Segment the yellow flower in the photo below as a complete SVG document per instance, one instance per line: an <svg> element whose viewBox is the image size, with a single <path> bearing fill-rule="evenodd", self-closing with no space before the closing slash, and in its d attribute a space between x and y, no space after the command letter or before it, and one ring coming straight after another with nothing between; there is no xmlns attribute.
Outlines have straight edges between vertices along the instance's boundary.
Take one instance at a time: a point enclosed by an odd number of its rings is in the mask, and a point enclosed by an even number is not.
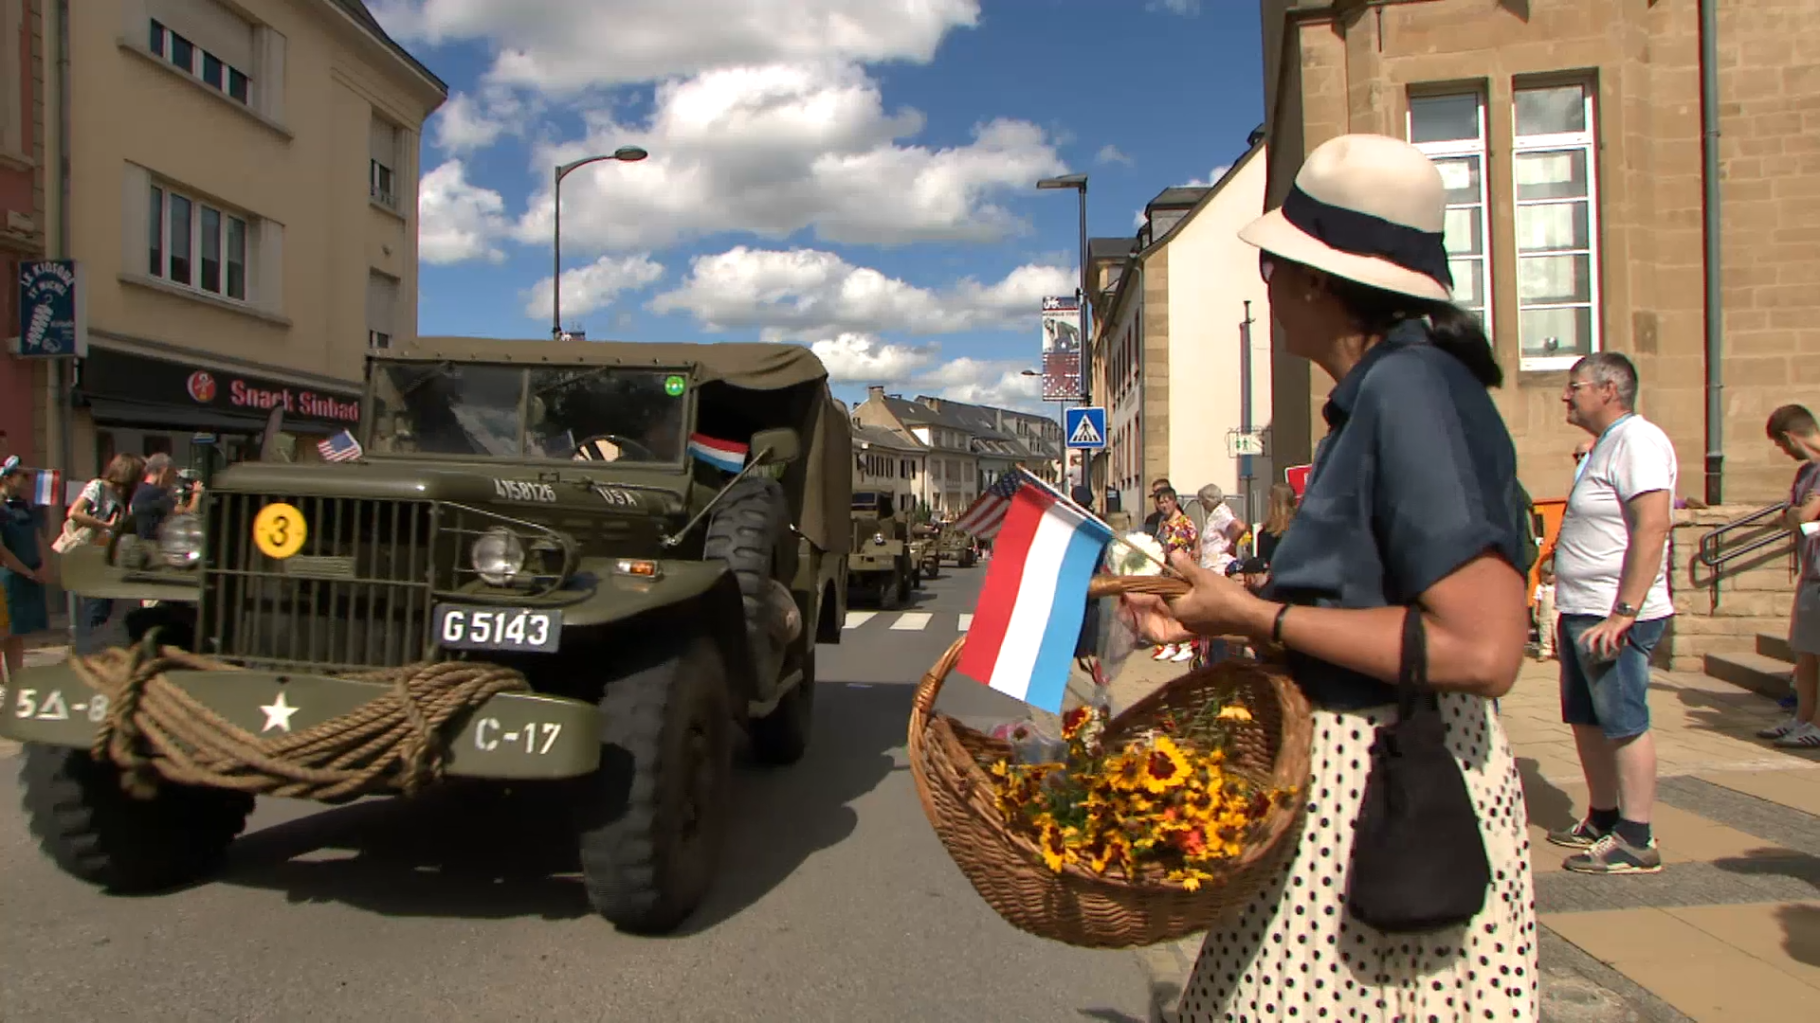
<svg viewBox="0 0 1820 1023"><path fill-rule="evenodd" d="M1177 881L1186 889L1190 891L1198 890L1202 881L1212 879L1213 875L1191 867L1173 871L1167 875L1170 880Z"/></svg>
<svg viewBox="0 0 1820 1023"><path fill-rule="evenodd" d="M1221 708L1216 717L1220 720L1227 720L1243 722L1249 722L1253 720L1251 712L1244 706L1237 704L1231 704Z"/></svg>
<svg viewBox="0 0 1820 1023"><path fill-rule="evenodd" d="M1183 783L1190 773L1190 766L1186 758L1173 741L1166 736L1157 736L1144 760L1142 783L1145 790L1151 793L1162 793Z"/></svg>
<svg viewBox="0 0 1820 1023"><path fill-rule="evenodd" d="M1068 845L1063 830L1050 818L1039 825L1039 847L1046 865L1053 871L1059 873L1065 864L1077 860L1077 855Z"/></svg>
<svg viewBox="0 0 1820 1023"><path fill-rule="evenodd" d="M1143 786L1145 773L1146 759L1141 753L1128 753L1111 759L1107 765L1105 777L1114 789L1125 791L1135 790Z"/></svg>
<svg viewBox="0 0 1820 1023"><path fill-rule="evenodd" d="M1009 766L1006 760L1000 759L991 765L989 770L992 775L1001 779L1005 779L1009 777L1010 773Z"/></svg>

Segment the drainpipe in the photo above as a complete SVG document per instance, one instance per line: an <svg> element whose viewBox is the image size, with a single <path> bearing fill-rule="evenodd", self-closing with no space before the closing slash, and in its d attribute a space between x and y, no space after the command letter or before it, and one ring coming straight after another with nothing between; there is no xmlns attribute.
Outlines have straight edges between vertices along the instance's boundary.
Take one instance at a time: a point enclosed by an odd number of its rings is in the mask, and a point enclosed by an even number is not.
<svg viewBox="0 0 1820 1023"><path fill-rule="evenodd" d="M1705 476L1704 499L1709 506L1719 506L1723 500L1724 423L1721 246L1721 184L1719 150L1719 103L1717 41L1717 0L1699 0L1702 141L1703 145L1704 317L1706 409L1705 416Z"/></svg>
<svg viewBox="0 0 1820 1023"><path fill-rule="evenodd" d="M71 188L70 37L68 0L56 0L56 41L55 90L58 105L57 130L58 213L56 226L59 258L71 258ZM72 394L75 383L75 357L57 359L54 363L57 385L54 397L59 447L59 459L66 488L73 476L73 425ZM74 594L65 589L64 595L71 646L74 651L77 604ZM55 495L54 507L65 507L66 495Z"/></svg>

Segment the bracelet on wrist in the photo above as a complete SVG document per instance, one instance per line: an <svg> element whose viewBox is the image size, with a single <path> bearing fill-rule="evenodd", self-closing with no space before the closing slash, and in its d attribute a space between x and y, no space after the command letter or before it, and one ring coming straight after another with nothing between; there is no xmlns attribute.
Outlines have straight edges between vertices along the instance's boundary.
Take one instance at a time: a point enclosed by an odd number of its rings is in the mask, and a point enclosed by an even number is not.
<svg viewBox="0 0 1820 1023"><path fill-rule="evenodd" d="M1271 634L1271 643L1282 646L1282 632L1286 616L1292 605L1286 603L1281 606L1274 619Z"/></svg>

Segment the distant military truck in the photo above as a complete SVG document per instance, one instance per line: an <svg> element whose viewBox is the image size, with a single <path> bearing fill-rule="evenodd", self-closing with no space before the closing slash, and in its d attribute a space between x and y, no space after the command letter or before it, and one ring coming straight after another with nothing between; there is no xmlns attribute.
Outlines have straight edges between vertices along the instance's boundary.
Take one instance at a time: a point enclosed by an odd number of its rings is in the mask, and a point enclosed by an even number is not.
<svg viewBox="0 0 1820 1023"><path fill-rule="evenodd" d="M941 561L951 561L963 568L971 568L976 564L978 557L977 544L972 536L951 523L943 523L937 543Z"/></svg>
<svg viewBox="0 0 1820 1023"><path fill-rule="evenodd" d="M930 580L939 577L941 561L939 546L940 529L928 523L918 523L910 527L910 546L912 562L916 567L916 581L919 587L924 580Z"/></svg>
<svg viewBox="0 0 1820 1023"><path fill-rule="evenodd" d="M916 580L917 569L909 548L906 525L896 515L893 494L869 491L855 491L851 503L852 542L848 560L849 584L885 609L892 610L902 606L908 599Z"/></svg>
<svg viewBox="0 0 1820 1023"><path fill-rule="evenodd" d="M215 668L162 672L196 707L185 723L201 729L213 718L258 741L282 740L396 699L404 675L455 661L518 669L530 691L501 691L451 715L433 738L439 776L551 783L570 811L585 892L601 915L630 932L667 932L686 920L712 888L731 814L731 758L740 729L760 763L795 763L810 741L818 643L839 643L845 609L852 457L849 426L820 361L805 347L764 344L582 343L423 337L412 347L370 355L357 459L324 463L241 463L216 474L198 515L172 517L155 543L79 548L63 558L64 584L79 595L142 602L129 628L134 648L177 647L208 658ZM162 889L207 873L242 829L260 786L195 782L197 766L157 755L162 738L141 725L151 697L128 722L68 663L20 671L0 712L0 736L24 742L23 802L44 851L68 873L117 891ZM161 777L145 799L123 793L149 760ZM383 774L346 798L400 791L397 776ZM100 728L117 739L135 727L125 753L95 743Z"/></svg>

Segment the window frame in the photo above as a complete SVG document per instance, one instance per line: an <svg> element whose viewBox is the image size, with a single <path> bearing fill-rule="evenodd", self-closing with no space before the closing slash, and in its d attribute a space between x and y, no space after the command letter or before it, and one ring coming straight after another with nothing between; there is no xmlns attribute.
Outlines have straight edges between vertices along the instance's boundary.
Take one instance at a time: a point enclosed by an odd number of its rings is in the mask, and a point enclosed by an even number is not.
<svg viewBox="0 0 1820 1023"><path fill-rule="evenodd" d="M1482 263L1480 305L1477 310L1487 340L1495 346L1495 310L1493 278L1495 258L1490 211L1490 125L1487 89L1477 85L1456 87L1432 86L1410 91L1406 96L1404 124L1405 140L1432 160L1477 157L1479 164L1478 213L1481 253L1457 261L1477 260ZM1478 124L1478 138L1427 142L1414 142L1414 108L1417 101L1469 96L1475 101ZM1464 209L1469 204L1448 203L1447 210ZM1455 302L1460 308L1473 312L1473 307ZM1450 264L1457 258L1449 253Z"/></svg>
<svg viewBox="0 0 1820 1023"><path fill-rule="evenodd" d="M150 214L147 219L147 275L166 284L235 304L252 306L250 262L253 245L249 230L254 218L244 212L201 198L194 193L155 178L150 183ZM172 276L173 246L173 199L187 204L185 242L188 280L179 280ZM206 211L216 214L218 225L215 232L216 272L217 289L209 289L203 282L205 244L203 226ZM231 294L235 262L232 247L235 223L239 225L240 254L238 259L240 295ZM156 237L151 236L154 221L158 228Z"/></svg>
<svg viewBox="0 0 1820 1023"><path fill-rule="evenodd" d="M399 200L397 192L397 174L396 169L385 164L376 158L369 157L369 197L375 202L389 209L399 209ZM389 190L381 185L381 173L391 178Z"/></svg>
<svg viewBox="0 0 1820 1023"><path fill-rule="evenodd" d="M1512 144L1510 174L1513 226L1519 210L1525 206L1557 205L1565 201L1585 201L1588 211L1586 248L1541 250L1526 254L1531 258L1586 255L1588 262L1588 301L1524 303L1519 275L1515 297L1518 320L1518 347L1521 371L1544 371L1570 369L1579 359L1603 349L1603 304L1600 187L1598 163L1599 113L1596 82L1584 77L1513 81L1510 98ZM1583 197L1522 200L1517 193L1518 162L1524 154L1580 151L1585 159L1586 193ZM1575 309L1584 307L1589 310L1590 329L1588 351L1561 355L1530 355L1523 349L1521 319L1524 309ZM1585 128L1578 131L1520 136L1516 122L1517 98L1521 93L1570 87L1581 88ZM1517 250L1518 240L1513 229L1512 256L1519 270L1526 253Z"/></svg>
<svg viewBox="0 0 1820 1023"><path fill-rule="evenodd" d="M236 67L156 18L150 18L145 40L147 50L154 56L228 98L252 109L253 76L248 70ZM175 59L176 41L180 40L190 48L190 60L187 65ZM211 59L220 68L220 81L211 81L204 72ZM235 95L235 75L239 75L240 95Z"/></svg>

